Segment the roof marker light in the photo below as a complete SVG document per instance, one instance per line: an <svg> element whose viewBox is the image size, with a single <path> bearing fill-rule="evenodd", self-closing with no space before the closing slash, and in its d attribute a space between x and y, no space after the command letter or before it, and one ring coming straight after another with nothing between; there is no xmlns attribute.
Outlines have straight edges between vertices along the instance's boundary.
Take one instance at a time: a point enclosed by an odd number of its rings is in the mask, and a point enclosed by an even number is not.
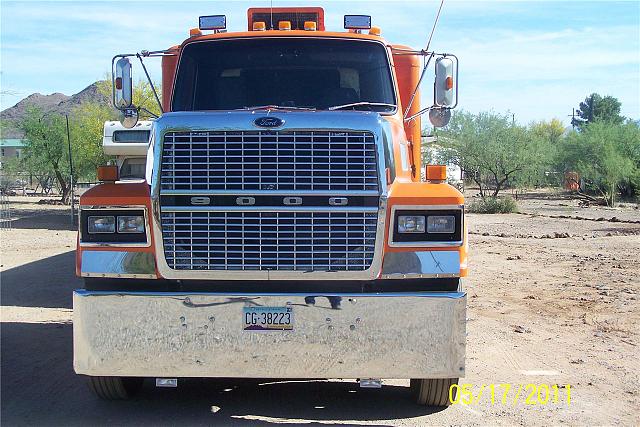
<svg viewBox="0 0 640 427"><path fill-rule="evenodd" d="M304 29L307 31L316 31L317 27L317 26L316 22L312 21L305 21L304 24Z"/></svg>
<svg viewBox="0 0 640 427"><path fill-rule="evenodd" d="M257 22L253 22L253 31L265 31L266 29L266 23L263 21L255 21Z"/></svg>
<svg viewBox="0 0 640 427"><path fill-rule="evenodd" d="M365 15L344 15L344 28L347 29L361 30L364 29L371 29L371 16Z"/></svg>
<svg viewBox="0 0 640 427"><path fill-rule="evenodd" d="M191 30L190 28L189 36L192 37L201 36L202 34L202 32L197 28L192 28Z"/></svg>
<svg viewBox="0 0 640 427"><path fill-rule="evenodd" d="M292 30L291 29L291 22L289 21L279 21L278 26L279 30L286 31Z"/></svg>
<svg viewBox="0 0 640 427"><path fill-rule="evenodd" d="M369 31L369 35L379 36L381 35L381 31L380 27L372 26L370 30Z"/></svg>
<svg viewBox="0 0 640 427"><path fill-rule="evenodd" d="M226 15L212 15L210 16L199 16L199 30L222 30L226 29Z"/></svg>

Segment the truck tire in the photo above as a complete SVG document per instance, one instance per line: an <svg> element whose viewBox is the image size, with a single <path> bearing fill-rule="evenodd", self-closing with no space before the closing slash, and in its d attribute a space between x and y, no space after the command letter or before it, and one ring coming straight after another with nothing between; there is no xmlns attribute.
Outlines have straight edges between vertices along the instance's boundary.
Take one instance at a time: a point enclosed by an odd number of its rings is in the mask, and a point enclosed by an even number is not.
<svg viewBox="0 0 640 427"><path fill-rule="evenodd" d="M410 384L412 393L419 405L439 407L445 407L450 405L451 401L449 397L449 393L450 387L458 382L458 378L447 378L443 379L411 379ZM455 401L457 391L456 387L451 397Z"/></svg>
<svg viewBox="0 0 640 427"><path fill-rule="evenodd" d="M92 376L89 379L89 386L96 395L102 399L107 400L125 400L130 398L140 390L143 384L143 378L135 377L114 377Z"/></svg>

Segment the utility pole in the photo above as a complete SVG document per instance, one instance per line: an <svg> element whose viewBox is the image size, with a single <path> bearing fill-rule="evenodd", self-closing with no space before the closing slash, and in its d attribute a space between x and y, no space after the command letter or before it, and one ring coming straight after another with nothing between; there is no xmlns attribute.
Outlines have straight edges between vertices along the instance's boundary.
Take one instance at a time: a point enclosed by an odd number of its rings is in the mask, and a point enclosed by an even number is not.
<svg viewBox="0 0 640 427"><path fill-rule="evenodd" d="M570 117L573 119L571 121L572 129L575 130L575 108L572 109L572 114L567 116Z"/></svg>
<svg viewBox="0 0 640 427"><path fill-rule="evenodd" d="M68 150L70 170L70 182L69 180L70 188L70 193L71 215L71 221L72 225L75 224L75 217L74 194L73 169L72 153L70 137L70 132L68 114L65 114L66 121L66 125L68 144Z"/></svg>

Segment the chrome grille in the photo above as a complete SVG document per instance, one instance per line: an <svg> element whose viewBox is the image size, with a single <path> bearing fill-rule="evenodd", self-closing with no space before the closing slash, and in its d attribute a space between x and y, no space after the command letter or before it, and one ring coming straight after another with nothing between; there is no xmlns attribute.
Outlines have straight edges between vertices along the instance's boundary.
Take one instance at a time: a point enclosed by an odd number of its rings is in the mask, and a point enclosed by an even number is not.
<svg viewBox="0 0 640 427"><path fill-rule="evenodd" d="M375 141L372 132L351 131L347 132L325 131L209 131L205 132L169 132L164 135L161 176L161 190L202 190L319 191L378 191L378 184Z"/></svg>
<svg viewBox="0 0 640 427"><path fill-rule="evenodd" d="M201 211L197 212L166 212L162 211L162 224L165 258L170 268L178 270L281 270L304 271L360 271L368 269L374 257L378 212L256 212L252 211L236 212Z"/></svg>

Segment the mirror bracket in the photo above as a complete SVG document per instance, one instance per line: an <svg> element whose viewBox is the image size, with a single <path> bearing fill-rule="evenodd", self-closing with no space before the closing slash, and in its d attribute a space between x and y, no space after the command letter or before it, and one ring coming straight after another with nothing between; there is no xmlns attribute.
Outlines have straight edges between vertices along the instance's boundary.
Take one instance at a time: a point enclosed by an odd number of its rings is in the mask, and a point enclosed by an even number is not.
<svg viewBox="0 0 640 427"><path fill-rule="evenodd" d="M404 55L413 55L422 56L427 58L420 77L415 89L405 110L404 117L404 121L408 122L424 114L433 110L437 110L437 114L433 114L441 119L447 116L451 117L449 111L457 107L459 101L458 90L458 79L459 61L456 55L449 53L441 53L431 52L425 49L419 50L415 50L394 48L394 52L398 52ZM452 57L455 61L455 102L452 106L438 105L435 101L435 89L434 92L434 105L422 109L418 112L410 116L407 114L413 104L416 95L421 85L431 60L435 57L440 58L445 58Z"/></svg>
<svg viewBox="0 0 640 427"><path fill-rule="evenodd" d="M133 93L131 69L131 64L128 57L137 57L140 61L146 76L159 107L162 114L164 112L156 89L143 61L142 57L152 57L175 56L175 53L168 50L154 51L143 50L139 53L121 54L117 55L112 58L112 103L115 108L121 111L121 121L124 127L134 127L138 120L139 112L143 111L157 118L157 115L144 108L136 107L133 103Z"/></svg>

